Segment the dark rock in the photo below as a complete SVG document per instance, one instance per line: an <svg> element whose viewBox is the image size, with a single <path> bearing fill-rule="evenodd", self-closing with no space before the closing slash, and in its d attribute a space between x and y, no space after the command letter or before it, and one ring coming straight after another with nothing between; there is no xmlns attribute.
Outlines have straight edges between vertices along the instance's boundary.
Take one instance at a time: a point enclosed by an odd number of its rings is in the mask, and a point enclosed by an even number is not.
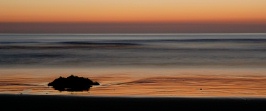
<svg viewBox="0 0 266 111"><path fill-rule="evenodd" d="M94 85L101 85L97 82L94 82L91 80L87 78L75 76L73 75L70 76L66 78L62 77L60 77L56 79L52 82L49 83L48 86L54 86L52 87L56 90L63 91L87 91Z"/></svg>

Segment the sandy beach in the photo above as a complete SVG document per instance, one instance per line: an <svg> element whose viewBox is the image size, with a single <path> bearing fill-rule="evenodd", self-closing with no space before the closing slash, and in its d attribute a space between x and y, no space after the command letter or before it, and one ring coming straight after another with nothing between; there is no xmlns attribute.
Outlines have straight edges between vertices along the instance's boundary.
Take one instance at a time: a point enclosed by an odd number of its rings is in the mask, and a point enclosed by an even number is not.
<svg viewBox="0 0 266 111"><path fill-rule="evenodd" d="M123 97L115 96L111 97L105 96L71 96L39 95L7 95L1 94L0 97L1 110L5 111L10 110L25 110L23 111L31 110L46 111L50 110L71 111L91 110L96 111L138 111L136 110L142 111L146 110L151 111L171 111L169 110L178 111L224 111L233 110L242 111L247 110L252 111L265 110L266 98L242 98L238 97L234 98L220 98L210 97L206 98L202 97L157 97Z"/></svg>

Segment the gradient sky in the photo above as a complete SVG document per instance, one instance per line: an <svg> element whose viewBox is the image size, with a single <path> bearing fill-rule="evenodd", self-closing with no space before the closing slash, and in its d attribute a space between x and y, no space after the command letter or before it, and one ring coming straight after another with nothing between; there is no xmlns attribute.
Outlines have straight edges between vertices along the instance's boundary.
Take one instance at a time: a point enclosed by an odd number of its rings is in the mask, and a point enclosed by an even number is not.
<svg viewBox="0 0 266 111"><path fill-rule="evenodd" d="M183 32L197 32L197 30L192 28L200 24L213 25L218 26L225 23L230 25L226 26L229 27L239 25L235 32L244 32L247 30L251 30L251 32L262 32L266 27L266 0L1 0L0 7L0 33L11 32L17 32L14 30L19 30L19 26L13 27L14 23L19 23L21 27L33 29L29 24L25 24L21 25L21 23L33 23L39 27L42 27L43 23L54 23L58 25L58 23L73 23L90 23L104 25L108 26L116 24L121 25L126 28L129 28L128 32L135 30L134 27L130 28L133 23L133 25L139 24L139 27L150 25L159 24L190 24L184 26L192 27ZM248 28L244 30L238 31L241 26L243 29L243 24ZM250 25L257 29L249 29ZM228 32L222 28L220 32ZM48 32L43 29L38 32ZM75 28L85 27L85 26L79 26ZM124 26L127 24L131 24L130 26ZM166 27L171 29L171 25ZM204 26L204 28L208 29L208 27ZM61 32L65 32L60 28ZM183 28L179 26L178 29ZM178 30L172 32L179 32Z"/></svg>

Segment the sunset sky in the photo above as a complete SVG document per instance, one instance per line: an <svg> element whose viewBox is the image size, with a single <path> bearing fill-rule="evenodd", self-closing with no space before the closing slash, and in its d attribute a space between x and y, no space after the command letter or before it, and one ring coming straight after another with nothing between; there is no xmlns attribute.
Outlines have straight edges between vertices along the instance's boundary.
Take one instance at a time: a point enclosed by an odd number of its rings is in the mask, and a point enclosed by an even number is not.
<svg viewBox="0 0 266 111"><path fill-rule="evenodd" d="M84 28L95 29L87 32L99 32L110 29L114 30L113 32L119 32L119 28L117 26L127 30L121 32L138 32L136 27L141 27L148 32L156 32L156 30L149 30L147 28L156 26L157 28L164 27L165 32L179 32L182 27L188 28L182 32L197 32L197 28L201 29L200 25L207 30L210 29L217 28L218 32L234 32L232 29L228 30L227 27L235 27L235 32L243 32L250 30L250 32L263 32L266 28L266 0L1 0L0 7L0 33L21 32L27 32L25 28L26 26L27 30L35 29L35 32L49 32L48 30L44 30L43 27L47 27L44 29L51 29L48 27L60 27L54 32L68 32L61 27L69 26L73 26L72 28L77 30L86 27ZM192 28L196 26L196 30ZM213 33L217 31L209 31ZM173 30L174 27L177 30ZM198 32L203 32L199 30Z"/></svg>

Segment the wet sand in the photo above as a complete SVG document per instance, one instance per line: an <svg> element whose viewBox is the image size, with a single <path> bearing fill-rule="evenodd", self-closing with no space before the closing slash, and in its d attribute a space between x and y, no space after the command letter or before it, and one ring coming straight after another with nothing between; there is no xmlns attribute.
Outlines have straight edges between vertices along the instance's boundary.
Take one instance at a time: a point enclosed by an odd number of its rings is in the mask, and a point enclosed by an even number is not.
<svg viewBox="0 0 266 111"><path fill-rule="evenodd" d="M266 105L266 98L245 98L235 97L227 98L205 97L131 97L125 97L114 96L110 97L104 96L67 96L59 95L61 96L51 95L22 95L0 94L0 100L1 110L5 111L10 110L20 110L29 111L33 110L44 111L54 110L67 111L81 111L85 110L90 111L88 110L99 111L146 111L184 111L182 110L191 111L230 111L234 110L241 111L247 110L251 111L266 110L265 103Z"/></svg>
<svg viewBox="0 0 266 111"><path fill-rule="evenodd" d="M6 111L11 110L24 110L29 111L33 110L42 111L56 110L63 111L87 111L91 110L96 111L170 111L232 111L230 110L241 111L247 110L251 111L266 110L265 86L266 82L265 70L253 70L249 71L243 70L226 70L222 71L216 70L175 70L171 71L167 70L154 71L148 70L149 71L142 70L137 72L128 70L73 70L72 72L67 70L28 70L15 70L7 69L0 71L1 78L0 97L0 110ZM60 92L53 90L53 88L47 87L47 83L60 76L66 76L71 74L76 74L80 76L89 77L95 81L99 81L103 85L96 87L92 87L89 92L78 93Z"/></svg>
<svg viewBox="0 0 266 111"><path fill-rule="evenodd" d="M147 69L78 69L33 69L1 69L0 72L1 77L0 80L0 94L17 94L50 95L75 95L98 96L150 96L193 97L197 96L200 97L266 97L266 70L252 69L236 69L232 70L214 69L153 69L155 70ZM98 82L102 85L93 87L87 92L60 92L52 88L47 86L47 84L60 76L65 77L69 76L72 74L82 77L86 77Z"/></svg>

